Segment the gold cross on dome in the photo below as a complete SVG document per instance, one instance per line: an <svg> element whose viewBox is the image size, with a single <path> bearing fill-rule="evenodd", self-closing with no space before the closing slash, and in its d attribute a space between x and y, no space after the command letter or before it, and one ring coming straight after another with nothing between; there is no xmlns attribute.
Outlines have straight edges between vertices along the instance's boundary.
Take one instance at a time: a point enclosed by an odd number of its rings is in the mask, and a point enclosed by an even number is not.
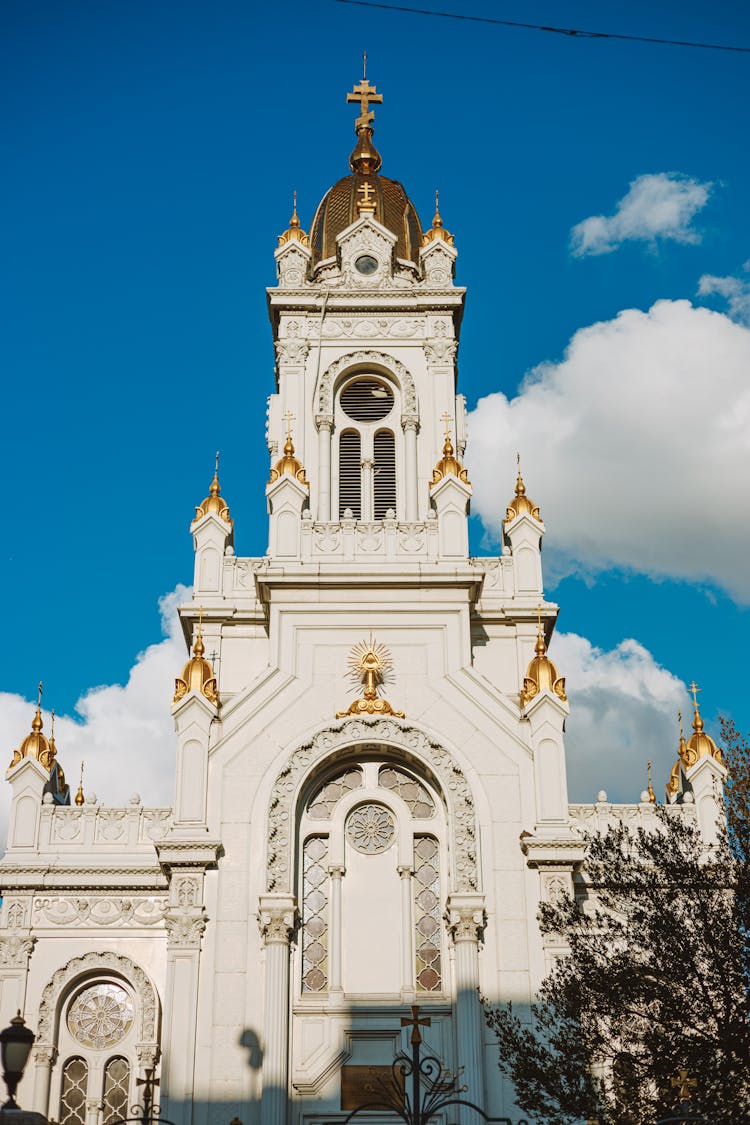
<svg viewBox="0 0 750 1125"><path fill-rule="evenodd" d="M412 1027L412 1033L410 1039L411 1044L415 1045L422 1042L422 1037L419 1028L423 1026L427 1027L431 1026L431 1017L420 1018L420 1007L412 1004L411 1008L412 1014L411 1018L407 1017L401 1017L401 1027Z"/></svg>
<svg viewBox="0 0 750 1125"><path fill-rule="evenodd" d="M376 194L374 187L368 182L364 182L358 186L357 191L363 197L358 201L361 206L366 206L370 204L371 200Z"/></svg>
<svg viewBox="0 0 750 1125"><path fill-rule="evenodd" d="M696 710L698 709L697 698L697 693L701 690L695 682L696 681L692 681L689 687L689 690L693 697L693 701L694 709Z"/></svg>
<svg viewBox="0 0 750 1125"><path fill-rule="evenodd" d="M289 409L283 417L283 419L286 423L286 434L287 438L291 438L291 427L292 423L295 419L294 415Z"/></svg>
<svg viewBox="0 0 750 1125"><path fill-rule="evenodd" d="M691 1095L690 1090L697 1087L697 1079L688 1077L688 1070L682 1067L676 1076L672 1078L671 1083L672 1087L678 1089L678 1097L684 1102L691 1100Z"/></svg>
<svg viewBox="0 0 750 1125"><path fill-rule="evenodd" d="M354 125L357 129L369 126L374 119L374 112L369 109L369 104L382 104L384 95L376 93L376 88L369 84L366 75L367 56L365 51L363 58L363 77L359 84L355 85L352 91L346 94L347 103L360 102L361 112Z"/></svg>
<svg viewBox="0 0 750 1125"><path fill-rule="evenodd" d="M440 417L444 424L445 433L445 437L448 438L450 437L450 424L452 420L451 416L447 411Z"/></svg>

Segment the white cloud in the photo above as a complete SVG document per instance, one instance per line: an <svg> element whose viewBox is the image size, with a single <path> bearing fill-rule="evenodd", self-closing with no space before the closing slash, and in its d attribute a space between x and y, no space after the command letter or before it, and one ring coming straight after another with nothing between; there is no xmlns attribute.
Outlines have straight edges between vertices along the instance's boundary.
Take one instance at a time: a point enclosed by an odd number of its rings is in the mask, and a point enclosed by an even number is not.
<svg viewBox="0 0 750 1125"><path fill-rule="evenodd" d="M743 270L748 276L744 277L704 275L700 278L698 291L698 295L712 295L717 294L727 299L730 318L750 327L750 260L743 265Z"/></svg>
<svg viewBox="0 0 750 1125"><path fill-rule="evenodd" d="M574 256L598 255L611 252L627 241L643 241L654 245L658 239L689 243L700 242L700 236L691 225L693 218L706 204L713 185L709 182L704 183L687 176L672 172L642 175L631 182L628 192L618 202L612 216L596 215L588 217L574 226L571 231L570 244Z"/></svg>
<svg viewBox="0 0 750 1125"><path fill-rule="evenodd" d="M498 539L505 506L512 493L514 454L519 448L528 492L540 507L548 532L545 542L547 577L625 567L652 576L710 583L725 589L739 602L750 602L750 525L744 517L750 465L750 331L721 314L683 302L659 301L647 312L631 309L575 333L561 363L543 363L532 371L513 400L498 392L481 399L470 416L469 468L474 488L474 507L492 537Z"/></svg>
<svg viewBox="0 0 750 1125"><path fill-rule="evenodd" d="M125 685L110 685L92 688L75 704L79 718L55 716L55 739L60 760L73 794L77 788L80 762L85 761L84 791L95 794L103 804L124 806L136 791L148 806L172 805L175 762L175 738L170 706L175 680L186 660L186 649L176 607L190 597L190 588L179 584L159 601L164 639L138 655ZM35 704L15 694L0 693L0 746L7 748L7 759L29 731ZM0 851L5 843L10 789L5 784L0 811ZM43 712L45 734L50 735L50 714Z"/></svg>
<svg viewBox="0 0 750 1125"><path fill-rule="evenodd" d="M676 713L680 708L689 713L686 689L679 679L656 662L650 652L633 639L625 639L611 651L602 651L577 634L554 634L550 652L566 682L571 709L565 735L569 796L571 802L591 802L602 787L612 801L636 802L646 785L646 762L653 762L653 781L658 800L663 800L664 786L676 757L678 739Z"/></svg>

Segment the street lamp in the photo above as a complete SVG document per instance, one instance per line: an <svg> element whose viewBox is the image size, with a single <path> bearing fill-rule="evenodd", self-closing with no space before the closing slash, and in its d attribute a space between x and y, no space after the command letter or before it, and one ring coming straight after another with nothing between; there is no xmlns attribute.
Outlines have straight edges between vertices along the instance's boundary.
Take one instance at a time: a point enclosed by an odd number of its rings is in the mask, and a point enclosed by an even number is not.
<svg viewBox="0 0 750 1125"><path fill-rule="evenodd" d="M18 1109L15 1097L17 1087L22 1077L35 1037L34 1033L26 1026L19 1009L17 1015L12 1019L10 1025L0 1032L0 1057L3 1069L3 1077L9 1097L1 1109Z"/></svg>

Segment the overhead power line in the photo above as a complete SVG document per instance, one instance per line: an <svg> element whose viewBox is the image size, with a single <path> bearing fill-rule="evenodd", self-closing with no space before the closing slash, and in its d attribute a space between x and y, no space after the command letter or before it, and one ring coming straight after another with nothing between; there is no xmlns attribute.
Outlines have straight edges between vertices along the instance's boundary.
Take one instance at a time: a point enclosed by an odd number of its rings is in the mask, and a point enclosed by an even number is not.
<svg viewBox="0 0 750 1125"><path fill-rule="evenodd" d="M546 25L497 18L423 9L409 6L378 3L374 0L335 0L340 3L395 12L406 13L478 23L498 25L506 27L540 31L570 37L590 39L605 39L703 49L710 50L750 54L750 47L662 38L647 36L622 34Z"/></svg>

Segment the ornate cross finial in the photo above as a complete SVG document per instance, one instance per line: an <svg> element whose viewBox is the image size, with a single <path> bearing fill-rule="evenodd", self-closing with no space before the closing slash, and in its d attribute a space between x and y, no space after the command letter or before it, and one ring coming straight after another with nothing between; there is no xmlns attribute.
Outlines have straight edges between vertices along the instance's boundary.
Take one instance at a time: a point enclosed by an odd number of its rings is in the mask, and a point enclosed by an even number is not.
<svg viewBox="0 0 750 1125"><path fill-rule="evenodd" d="M697 694L701 690L695 682L696 681L692 681L690 685L688 691L692 694L693 698L693 705L695 710L698 710Z"/></svg>
<svg viewBox="0 0 750 1125"><path fill-rule="evenodd" d="M431 1017L420 1018L420 1007L412 1004L411 1009L412 1013L411 1017L401 1017L401 1027L412 1027L412 1031L410 1041L412 1045L417 1045L422 1042L422 1038L420 1030L420 1026L431 1027Z"/></svg>
<svg viewBox="0 0 750 1125"><path fill-rule="evenodd" d="M38 686L38 695L37 706L38 710L41 706L41 703L43 691L43 684L40 679Z"/></svg>
<svg viewBox="0 0 750 1125"><path fill-rule="evenodd" d="M672 1087L678 1090L678 1096L681 1102L686 1102L691 1100L691 1089L697 1088L697 1080L688 1076L688 1072L686 1068L681 1068L678 1072L676 1076L672 1078L671 1083Z"/></svg>
<svg viewBox="0 0 750 1125"><path fill-rule="evenodd" d="M292 423L295 419L295 415L288 409L286 413L283 417L283 420L286 424L286 434L287 440L291 438L292 427Z"/></svg>
<svg viewBox="0 0 750 1125"><path fill-rule="evenodd" d="M376 193L374 187L366 181L358 185L357 191L361 198L357 199L358 211L369 210L375 211L375 199Z"/></svg>
<svg viewBox="0 0 750 1125"><path fill-rule="evenodd" d="M541 634L542 630L542 607L540 603L536 606L537 616L538 629Z"/></svg>
<svg viewBox="0 0 750 1125"><path fill-rule="evenodd" d="M363 77L359 84L355 85L352 91L346 94L347 103L360 103L361 113L354 124L358 132L362 128L368 128L374 119L374 112L368 109L370 104L382 104L384 95L376 93L376 88L370 85L366 76L366 68L367 56L365 51L363 58Z"/></svg>
<svg viewBox="0 0 750 1125"><path fill-rule="evenodd" d="M681 742L684 738L682 714L681 710L678 710L677 714L678 716L678 720L680 736Z"/></svg>
<svg viewBox="0 0 750 1125"><path fill-rule="evenodd" d="M54 707L51 711L51 740L54 740L54 730L55 712Z"/></svg>
<svg viewBox="0 0 750 1125"><path fill-rule="evenodd" d="M450 424L452 420L451 416L447 411L440 417L444 424L445 436L447 438L451 437L450 436Z"/></svg>
<svg viewBox="0 0 750 1125"><path fill-rule="evenodd" d="M220 452L217 450L215 454L215 474L218 475L219 467L219 462Z"/></svg>

